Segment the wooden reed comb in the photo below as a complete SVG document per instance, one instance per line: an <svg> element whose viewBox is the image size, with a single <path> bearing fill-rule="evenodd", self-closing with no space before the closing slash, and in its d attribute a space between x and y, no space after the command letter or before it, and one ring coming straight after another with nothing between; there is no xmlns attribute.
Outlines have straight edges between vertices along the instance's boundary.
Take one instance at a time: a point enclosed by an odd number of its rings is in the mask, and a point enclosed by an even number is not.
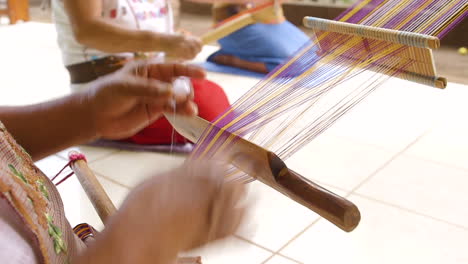
<svg viewBox="0 0 468 264"><path fill-rule="evenodd" d="M350 232L357 226L360 220L360 213L357 207L351 202L327 190L288 168L282 160L273 153L264 149L259 146L240 137L233 135L236 139L234 144L226 151L216 155L217 158L229 163L251 176L315 212L345 231ZM164 115L177 131L182 135L193 142L198 142L206 130L213 126L211 123L199 117L190 117L171 114Z"/></svg>
<svg viewBox="0 0 468 264"><path fill-rule="evenodd" d="M396 59L403 59L412 62L409 66L403 69L395 69L394 62L383 61L375 67L369 67L370 71L382 67L389 69L393 69L393 72L398 72L395 76L407 80L439 88L445 88L447 84L446 78L437 76L432 50L440 47L440 42L438 38L433 36L410 32L355 24L318 18L312 17L304 17L303 22L304 26L316 30L338 33L361 38L363 42L367 39L372 39L401 46L405 48L391 56ZM352 57L349 59L350 63L360 59Z"/></svg>

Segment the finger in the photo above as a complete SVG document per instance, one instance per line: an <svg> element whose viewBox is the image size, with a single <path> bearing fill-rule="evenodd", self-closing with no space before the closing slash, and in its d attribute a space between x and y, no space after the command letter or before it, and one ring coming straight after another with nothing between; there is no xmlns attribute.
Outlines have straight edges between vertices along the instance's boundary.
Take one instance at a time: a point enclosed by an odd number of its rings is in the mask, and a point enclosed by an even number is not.
<svg viewBox="0 0 468 264"><path fill-rule="evenodd" d="M191 60L194 59L196 57L199 52L199 50L196 44L197 43L191 43L189 47L190 52L189 54L189 58L187 58Z"/></svg>
<svg viewBox="0 0 468 264"><path fill-rule="evenodd" d="M204 79L206 75L206 73L204 69L198 66L187 64L176 64L175 67L174 65L175 69L174 71L176 76L186 76L191 78L200 79Z"/></svg>
<svg viewBox="0 0 468 264"><path fill-rule="evenodd" d="M194 40L194 42L196 50L196 54L200 53L202 49L203 45L203 44L200 38L193 38Z"/></svg>
<svg viewBox="0 0 468 264"><path fill-rule="evenodd" d="M148 104L147 107L147 117L149 121L148 123L151 124L163 116L164 111L160 104Z"/></svg>
<svg viewBox="0 0 468 264"><path fill-rule="evenodd" d="M123 78L122 82L119 86L117 91L122 95L130 96L151 97L156 97L167 98L172 97L173 93L172 84L168 83L157 80L132 76L128 76ZM116 82L120 81L117 78Z"/></svg>
<svg viewBox="0 0 468 264"><path fill-rule="evenodd" d="M136 76L145 77L148 75L148 67L147 69L148 61L146 60L138 60L132 59L127 62L124 65L120 72L125 73L130 73L136 75Z"/></svg>
<svg viewBox="0 0 468 264"><path fill-rule="evenodd" d="M197 54L201 51L201 41L200 41L196 38L192 37L188 37L186 43L185 42L186 46L187 58L190 59L191 59L195 58Z"/></svg>
<svg viewBox="0 0 468 264"><path fill-rule="evenodd" d="M192 78L200 79L204 79L206 75L205 71L200 67L193 65L189 65L178 63L166 63L162 64L156 64L148 65L149 69L149 77L152 78L167 82L170 82L174 78L180 76L186 76Z"/></svg>
<svg viewBox="0 0 468 264"><path fill-rule="evenodd" d="M172 113L176 112L174 113L181 115L190 116L194 116L198 115L198 108L196 104L192 101L188 101L183 103L177 104L174 108L174 104L172 103L167 104L165 108L164 109L165 112Z"/></svg>

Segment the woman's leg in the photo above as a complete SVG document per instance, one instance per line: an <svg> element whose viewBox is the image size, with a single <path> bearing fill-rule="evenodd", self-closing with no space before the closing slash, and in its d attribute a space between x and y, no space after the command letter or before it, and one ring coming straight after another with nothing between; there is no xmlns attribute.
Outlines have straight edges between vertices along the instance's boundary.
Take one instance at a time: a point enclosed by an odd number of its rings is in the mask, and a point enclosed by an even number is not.
<svg viewBox="0 0 468 264"><path fill-rule="evenodd" d="M265 64L261 62L253 62L241 59L233 55L217 55L212 58L213 61L219 64L229 66L235 67L261 73L268 73L268 70Z"/></svg>

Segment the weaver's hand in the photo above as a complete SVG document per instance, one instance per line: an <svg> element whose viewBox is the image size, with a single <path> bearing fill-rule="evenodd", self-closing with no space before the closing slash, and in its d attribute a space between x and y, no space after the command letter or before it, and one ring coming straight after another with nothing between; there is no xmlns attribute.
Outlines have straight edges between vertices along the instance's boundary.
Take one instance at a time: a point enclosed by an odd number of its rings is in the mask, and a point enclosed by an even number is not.
<svg viewBox="0 0 468 264"><path fill-rule="evenodd" d="M176 35L172 34L167 36L164 42L164 51L166 56L172 59L176 59L189 60L193 59L201 50L203 45L200 39L194 36L187 34Z"/></svg>
<svg viewBox="0 0 468 264"><path fill-rule="evenodd" d="M186 76L196 78L204 78L205 72L198 67L179 64L145 64L141 62L139 63L131 63L119 71L96 81L93 88L86 91L86 103L89 107L90 114L98 137L110 139L121 139L133 135L162 116L162 112L167 111L174 112L174 99L176 104L175 110L177 114L186 115L197 115L197 110L196 106L192 100L191 96L174 96L172 87L170 83L172 79L178 76Z"/></svg>
<svg viewBox="0 0 468 264"><path fill-rule="evenodd" d="M239 203L245 193L243 185L228 183L224 182L224 174L222 168L213 166L207 162L199 161L197 164L191 163L164 174L148 179L137 187L130 193L117 213L108 222L106 228L96 242L97 248L95 254L102 248L112 249L112 253L101 252L101 254L111 258L109 262L97 262L100 258L89 257L89 263L137 263L141 264L152 263L173 263L178 253L233 234L239 226L243 218L245 210Z"/></svg>

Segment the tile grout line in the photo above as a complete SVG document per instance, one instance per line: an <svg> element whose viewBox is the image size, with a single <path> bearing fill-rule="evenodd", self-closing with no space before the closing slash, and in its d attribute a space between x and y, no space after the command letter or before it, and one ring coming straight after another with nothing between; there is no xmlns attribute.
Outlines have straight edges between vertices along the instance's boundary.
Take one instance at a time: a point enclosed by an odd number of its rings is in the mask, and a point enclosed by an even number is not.
<svg viewBox="0 0 468 264"><path fill-rule="evenodd" d="M260 263L263 264L265 264L276 256L279 256L284 258L297 264L303 264L303 263L296 260L292 258L278 253L275 253L273 254L268 258L264 261Z"/></svg>
<svg viewBox="0 0 468 264"><path fill-rule="evenodd" d="M449 167L453 169L455 169L468 172L468 168L463 167L455 165L450 164L446 162L440 161L433 159L424 157L414 154L408 154L408 153L404 155L406 155L412 158L415 158L420 160L423 161L435 164L440 166Z"/></svg>
<svg viewBox="0 0 468 264"><path fill-rule="evenodd" d="M411 142L405 147L394 155L388 160L373 172L368 175L370 176L367 177L359 184L348 192L344 197L347 198L353 194L359 188L366 182L398 157L417 142L424 136L429 133L432 129L433 128L430 128L425 131L419 136ZM287 242L279 249L274 253L283 256L278 252L280 252L298 238L310 228L323 218L321 217L320 217L314 221L309 225L297 234Z"/></svg>
<svg viewBox="0 0 468 264"><path fill-rule="evenodd" d="M322 217L319 217L312 222L312 223L307 226L301 231L294 236L281 247L274 253L277 254L284 257L287 257L283 255L280 252L289 245L300 236L305 233L308 229L317 223ZM288 258L290 258L289 256Z"/></svg>
<svg viewBox="0 0 468 264"><path fill-rule="evenodd" d="M384 146L374 143L369 143L361 140L346 136L342 135L331 134L329 135L343 140L346 140L358 145L363 145L367 147L371 147L376 149L383 150L389 152L394 152L395 150L388 147ZM425 132L425 131L421 133L424 134ZM415 137L418 138L418 137L419 136Z"/></svg>
<svg viewBox="0 0 468 264"><path fill-rule="evenodd" d="M109 181L117 185L119 185L119 186L130 190L134 188L125 185L117 181L116 180L104 175L97 172L93 171L96 176L99 177L104 178L104 179Z"/></svg>
<svg viewBox="0 0 468 264"><path fill-rule="evenodd" d="M394 155L387 161L381 166L373 172L356 187L349 191L348 190L347 194L343 196L346 198L353 194L354 190L361 186L366 180L382 169L386 166L405 150L408 146L401 151ZM319 218L315 220L301 231L298 233L287 242L279 249L274 253L279 255L279 251L280 252L298 238L310 228L318 222L322 217L319 217ZM412 143L408 144L412 146ZM415 140L419 139L419 137Z"/></svg>
<svg viewBox="0 0 468 264"><path fill-rule="evenodd" d="M278 255L294 262L296 262L302 264L302 263L290 257L286 256L283 255L257 243L241 236L236 234L235 233L234 237L245 242L253 245L271 253L272 253L272 255L264 261L261 263L265 263L268 261L276 255Z"/></svg>
<svg viewBox="0 0 468 264"><path fill-rule="evenodd" d="M234 234L234 237L238 239L253 245L260 248L273 254L277 253L273 250L267 248L252 241L241 236L236 234Z"/></svg>
<svg viewBox="0 0 468 264"><path fill-rule="evenodd" d="M446 224L454 227L468 231L468 227L460 225L460 224L453 223L446 220L442 219L426 214L407 208L391 203L374 198L363 194L357 193L353 193L353 195L359 196L359 197L379 203L388 206L405 211L412 214L428 218L432 220Z"/></svg>
<svg viewBox="0 0 468 264"><path fill-rule="evenodd" d="M276 254L274 253L272 254L266 259L262 262L259 264L264 264L271 260L275 255L276 257Z"/></svg>
<svg viewBox="0 0 468 264"><path fill-rule="evenodd" d="M405 147L400 151L399 151L391 157L390 158L390 159L385 162L375 170L372 172L364 179L357 185L353 188L351 190L347 196L347 197L355 192L366 183L370 180L381 171L385 168L397 158L405 152L411 147L415 144L423 137L429 133L432 129L433 128L429 128L419 136L417 137Z"/></svg>
<svg viewBox="0 0 468 264"><path fill-rule="evenodd" d="M100 161L109 157L112 155L116 154L123 151L120 150L117 150L113 151L109 153L106 155L104 155L93 160L87 163L90 164L91 164L95 162Z"/></svg>
<svg viewBox="0 0 468 264"><path fill-rule="evenodd" d="M91 168L90 168L92 172L97 176L95 177L101 177L115 184L120 186L121 187L131 190L132 188L132 187L125 185L117 181L116 180L97 172ZM57 154L52 154L63 160L68 161L68 160L61 156Z"/></svg>
<svg viewBox="0 0 468 264"><path fill-rule="evenodd" d="M291 261L295 262L299 264L303 264L303 263L297 260L285 255L278 253L273 256L279 256L287 259Z"/></svg>

